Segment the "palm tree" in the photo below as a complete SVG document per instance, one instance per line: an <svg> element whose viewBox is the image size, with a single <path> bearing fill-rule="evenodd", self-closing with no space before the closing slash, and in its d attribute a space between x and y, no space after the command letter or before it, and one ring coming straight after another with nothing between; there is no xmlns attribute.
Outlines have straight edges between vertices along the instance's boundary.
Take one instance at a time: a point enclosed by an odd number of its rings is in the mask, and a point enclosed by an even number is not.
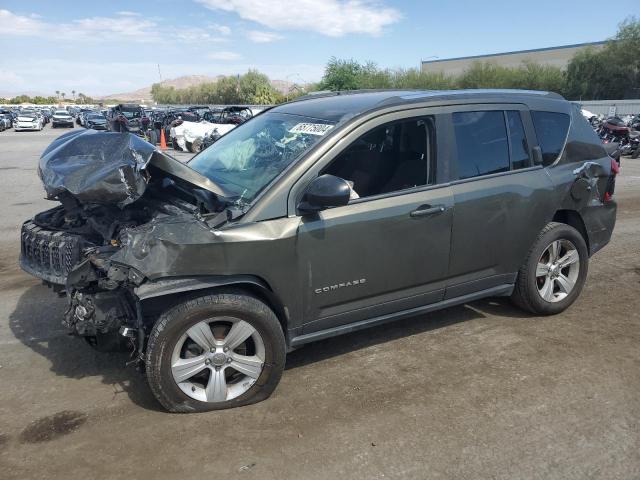
<svg viewBox="0 0 640 480"><path fill-rule="evenodd" d="M60 93L60 92L61 91L57 90L54 92L56 93L56 97L58 97L59 99Z"/></svg>
<svg viewBox="0 0 640 480"><path fill-rule="evenodd" d="M66 94L63 92L62 91L60 95L61 95L63 102L65 98L65 96Z"/></svg>
<svg viewBox="0 0 640 480"><path fill-rule="evenodd" d="M74 101L75 101L75 97L76 91L74 90L71 91Z"/></svg>

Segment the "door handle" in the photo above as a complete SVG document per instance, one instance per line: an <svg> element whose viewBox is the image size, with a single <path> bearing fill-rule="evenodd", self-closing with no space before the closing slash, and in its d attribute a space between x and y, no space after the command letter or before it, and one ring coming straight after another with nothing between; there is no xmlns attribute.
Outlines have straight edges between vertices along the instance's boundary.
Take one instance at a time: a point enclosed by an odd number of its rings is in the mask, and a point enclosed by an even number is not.
<svg viewBox="0 0 640 480"><path fill-rule="evenodd" d="M434 206L428 205L422 205L415 210L410 212L410 217L421 217L434 215L438 214L443 213L446 209L444 205L438 205Z"/></svg>

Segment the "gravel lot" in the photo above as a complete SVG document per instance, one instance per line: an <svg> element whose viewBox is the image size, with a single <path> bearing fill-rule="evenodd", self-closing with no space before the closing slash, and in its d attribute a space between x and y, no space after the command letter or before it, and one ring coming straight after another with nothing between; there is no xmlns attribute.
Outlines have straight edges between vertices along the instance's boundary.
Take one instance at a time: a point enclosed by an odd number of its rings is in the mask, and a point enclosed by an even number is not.
<svg viewBox="0 0 640 480"><path fill-rule="evenodd" d="M640 479L640 212L640 160L625 159L617 185L618 221L611 245L593 258L586 287L577 303L562 315L540 319L522 313L502 299L482 301L310 345L290 354L282 382L270 400L253 406L207 414L173 415L162 412L139 373L124 366L126 355L101 354L64 332L59 322L66 304L17 267L20 222L49 206L36 173L37 158L48 143L65 130L46 128L41 132L0 132L0 285L0 475L3 479L68 478L225 478L296 479L373 478Z"/></svg>

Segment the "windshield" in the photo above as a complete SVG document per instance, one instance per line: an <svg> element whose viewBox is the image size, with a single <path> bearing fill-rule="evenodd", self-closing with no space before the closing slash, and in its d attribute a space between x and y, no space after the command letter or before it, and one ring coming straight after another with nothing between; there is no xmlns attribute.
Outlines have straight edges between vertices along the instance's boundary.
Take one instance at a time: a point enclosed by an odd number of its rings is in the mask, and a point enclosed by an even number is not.
<svg viewBox="0 0 640 480"><path fill-rule="evenodd" d="M237 195L242 203L250 203L266 185L278 175L295 159L306 152L326 134L336 124L321 120L302 116L267 112L238 127L221 137L218 141L192 159L188 164L192 168L221 186Z"/></svg>
<svg viewBox="0 0 640 480"><path fill-rule="evenodd" d="M141 115L139 110L132 111L128 110L122 110L122 115L123 115L128 119L139 118Z"/></svg>
<svg viewBox="0 0 640 480"><path fill-rule="evenodd" d="M67 111L61 110L54 112L54 115L60 115L67 116L69 115Z"/></svg>

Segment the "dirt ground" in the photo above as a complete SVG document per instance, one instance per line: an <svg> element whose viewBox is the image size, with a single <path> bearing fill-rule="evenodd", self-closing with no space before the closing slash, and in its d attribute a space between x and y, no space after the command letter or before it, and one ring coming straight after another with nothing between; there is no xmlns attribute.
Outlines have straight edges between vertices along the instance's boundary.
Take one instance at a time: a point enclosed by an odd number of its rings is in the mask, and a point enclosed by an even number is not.
<svg viewBox="0 0 640 480"><path fill-rule="evenodd" d="M281 384L269 400L253 406L207 414L173 415L162 412L143 379L132 367L125 368L126 354L101 354L65 332L59 322L66 302L17 268L20 222L49 206L36 173L38 155L53 138L64 131L47 128L42 132L0 132L0 377L0 479L204 478L317 479L437 478L485 479L640 479L640 160L624 159L617 185L618 221L611 244L593 258L585 290L574 306L560 316L541 318L528 316L501 299L487 300L312 344L290 354Z"/></svg>

